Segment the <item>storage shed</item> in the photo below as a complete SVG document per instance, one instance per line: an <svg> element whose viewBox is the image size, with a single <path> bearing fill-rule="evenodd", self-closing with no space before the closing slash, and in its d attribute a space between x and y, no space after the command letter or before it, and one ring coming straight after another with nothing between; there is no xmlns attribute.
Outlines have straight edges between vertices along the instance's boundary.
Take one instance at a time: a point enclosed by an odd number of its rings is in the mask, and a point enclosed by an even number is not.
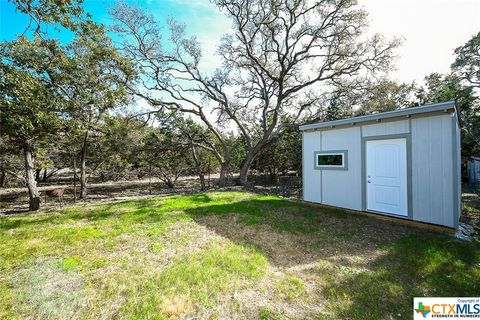
<svg viewBox="0 0 480 320"><path fill-rule="evenodd" d="M461 207L460 129L457 108L454 101L446 102L333 121L308 124L299 127L302 132L303 172L303 197L305 201L402 218L456 228L459 222Z"/></svg>

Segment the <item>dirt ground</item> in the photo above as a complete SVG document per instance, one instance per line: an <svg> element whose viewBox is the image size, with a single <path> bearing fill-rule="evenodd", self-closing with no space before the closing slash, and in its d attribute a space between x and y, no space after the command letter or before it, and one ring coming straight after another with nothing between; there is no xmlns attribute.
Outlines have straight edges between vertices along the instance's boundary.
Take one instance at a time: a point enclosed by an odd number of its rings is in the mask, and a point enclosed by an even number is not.
<svg viewBox="0 0 480 320"><path fill-rule="evenodd" d="M142 180L120 181L88 184L88 198L84 200L76 200L78 204L86 204L119 201L123 200L156 197L161 195L178 194L187 194L199 192L200 188L199 178L190 176L179 178L174 189L167 187L163 182L158 179L146 179ZM26 188L6 188L0 190L0 215L7 215L24 212L28 212L28 194ZM462 222L471 224L480 232L480 193L473 191L470 187L465 187L462 196ZM41 206L48 209L59 208L60 206L58 199L49 197L45 198L45 191L57 188L65 188L64 205L74 204L74 188L72 184L53 184L39 187L41 194ZM298 188L279 185L275 185L263 183L257 178L255 182L248 189L255 192L267 194L277 194L285 196L298 198L300 191ZM207 189L215 189L218 177L213 174L207 183ZM227 189L239 189L235 185L234 178L230 178ZM79 188L77 185L77 198L79 193Z"/></svg>
<svg viewBox="0 0 480 320"><path fill-rule="evenodd" d="M156 178L139 180L123 181L117 181L102 183L94 183L88 184L88 190L87 199L78 200L79 188L77 184L77 204L86 204L107 202L154 197L162 195L177 194L186 194L195 193L200 191L200 183L197 177L188 176L179 178L174 189L167 187L163 182ZM0 188L0 215L7 215L28 212L28 192L26 188ZM51 190L57 188L65 188L64 201L64 205L69 205L74 204L74 188L73 184L61 183L61 179L59 184L54 182L47 185L39 186L41 197L41 207L47 209L60 208L60 203L57 198L49 197L45 198L45 191ZM282 186L282 184L275 185L262 183L256 180L248 189L255 192L270 194L277 194L290 197L293 196L298 197L298 188L293 188ZM210 179L206 179L207 189L212 190L217 189L217 183L218 175L211 175ZM226 190L235 189L239 189L235 184L235 177L228 177Z"/></svg>
<svg viewBox="0 0 480 320"><path fill-rule="evenodd" d="M87 204L146 197L153 197L161 195L174 194L182 194L195 192L200 189L199 181L194 177L186 177L178 179L176 189L167 188L164 183L157 179L152 179L125 181L89 184L88 187L87 199L83 200L78 199L79 187L77 184L77 203L83 203ZM5 215L18 213L28 211L28 194L26 188L10 188L6 189L0 189L0 215ZM45 191L57 188L65 188L64 201L64 205L74 204L74 186L71 184L57 184L39 187L41 194L41 204L42 208L48 208L61 207L57 198L47 197L45 200Z"/></svg>

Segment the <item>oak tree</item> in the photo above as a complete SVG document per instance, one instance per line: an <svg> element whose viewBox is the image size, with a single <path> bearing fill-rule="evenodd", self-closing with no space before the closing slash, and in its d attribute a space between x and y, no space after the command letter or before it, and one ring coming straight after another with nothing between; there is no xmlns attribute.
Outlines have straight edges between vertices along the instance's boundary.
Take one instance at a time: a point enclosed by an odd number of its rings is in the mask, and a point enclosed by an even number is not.
<svg viewBox="0 0 480 320"><path fill-rule="evenodd" d="M47 70L59 61L63 61L65 57L58 42L37 37L32 41L22 37L12 42L4 42L0 47L0 54L3 58L0 62L0 128L2 135L11 141L23 153L25 168L25 182L28 189L30 201L29 206L30 210L38 210L40 206L40 200L35 175L35 157L39 144L55 139L64 126L65 114L68 109L68 105L52 83Z"/></svg>
<svg viewBox="0 0 480 320"><path fill-rule="evenodd" d="M395 39L386 43L380 35L365 37L366 25L366 12L358 8L356 1L348 0L326 1L286 0L272 1L250 0L216 0L215 4L231 19L233 26L232 33L225 36L218 50L223 64L212 75L200 72L201 51L197 39L185 35L185 27L174 22L170 22L171 35L168 50L164 49L160 40L159 26L152 17L139 9L121 5L112 11L119 23L115 27L116 31L127 36L123 49L137 64L143 76L138 88L132 88L136 94L146 99L151 105L178 110L192 115L204 123L220 142L221 148L213 150L222 165L230 161L230 152L221 133L222 128L233 126L244 139L247 151L240 168L240 184L246 184L249 167L260 151L273 143L290 126L294 126L315 116L318 111L318 104L327 88L347 79L351 85L360 84L369 76L389 69L393 58L393 50L400 43Z"/></svg>

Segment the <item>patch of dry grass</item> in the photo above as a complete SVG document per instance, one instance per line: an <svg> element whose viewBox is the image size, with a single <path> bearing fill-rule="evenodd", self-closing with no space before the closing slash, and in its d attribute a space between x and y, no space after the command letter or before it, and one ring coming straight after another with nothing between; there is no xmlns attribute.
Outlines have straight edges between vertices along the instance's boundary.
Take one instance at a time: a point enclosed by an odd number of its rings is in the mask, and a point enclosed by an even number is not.
<svg viewBox="0 0 480 320"><path fill-rule="evenodd" d="M85 319L199 319L382 319L404 318L411 314L411 297L425 295L449 295L468 296L479 292L480 264L480 250L478 245L461 243L447 236L329 208L313 207L284 200L277 197L240 192L212 192L204 194L147 199L82 207L70 207L60 212L51 212L0 219L0 319L28 318ZM385 306L393 303L398 307L394 312Z"/></svg>
<svg viewBox="0 0 480 320"><path fill-rule="evenodd" d="M86 305L86 301L85 282L83 276L78 272L72 269L71 261L65 260L51 259L44 257L33 261L28 265L23 266L13 277L15 279L13 292L16 298L16 307L23 319L70 319L79 317L78 311Z"/></svg>

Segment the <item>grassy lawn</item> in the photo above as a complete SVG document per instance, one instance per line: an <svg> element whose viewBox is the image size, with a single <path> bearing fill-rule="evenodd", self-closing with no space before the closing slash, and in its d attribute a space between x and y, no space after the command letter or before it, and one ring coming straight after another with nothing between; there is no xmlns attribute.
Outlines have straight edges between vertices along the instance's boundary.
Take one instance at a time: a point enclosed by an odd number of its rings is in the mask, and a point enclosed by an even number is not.
<svg viewBox="0 0 480 320"><path fill-rule="evenodd" d="M160 198L83 207L71 207L60 211L21 216L0 218L0 319L152 319L185 318L218 319L411 319L414 296L478 296L480 289L480 244L459 242L449 236L335 209L307 206L275 197L239 192L211 192L203 194Z"/></svg>
<svg viewBox="0 0 480 320"><path fill-rule="evenodd" d="M467 186L463 186L462 207L462 218L463 222L470 224L480 230L480 193L478 190L476 191L471 188Z"/></svg>

